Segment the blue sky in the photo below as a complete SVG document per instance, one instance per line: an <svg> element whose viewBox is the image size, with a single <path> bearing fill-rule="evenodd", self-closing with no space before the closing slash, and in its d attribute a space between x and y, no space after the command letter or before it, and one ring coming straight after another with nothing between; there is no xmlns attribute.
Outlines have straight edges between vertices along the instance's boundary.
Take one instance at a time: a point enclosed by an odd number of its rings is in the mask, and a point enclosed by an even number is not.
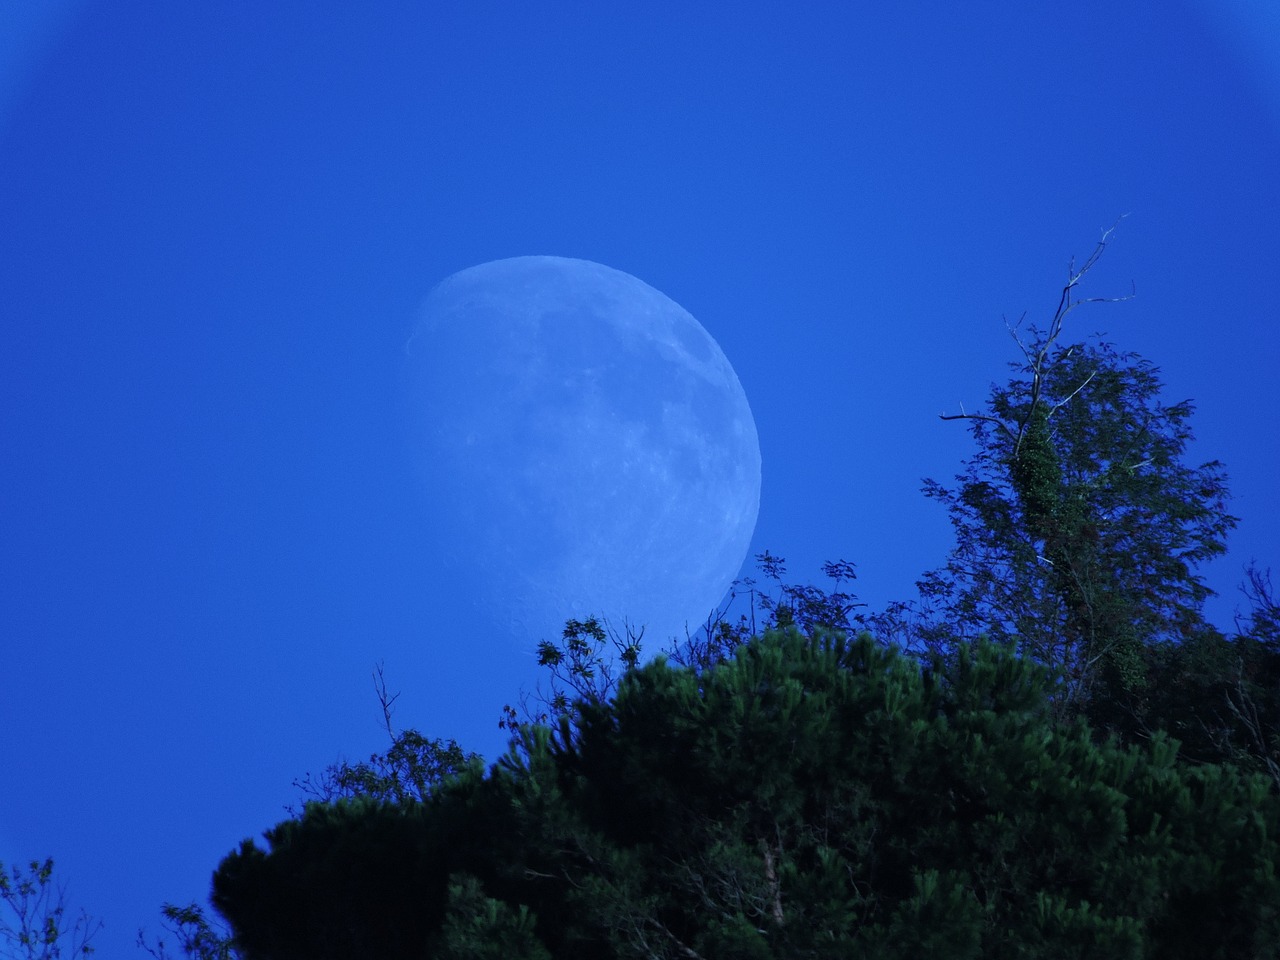
<svg viewBox="0 0 1280 960"><path fill-rule="evenodd" d="M429 562L404 437L399 364L417 305L439 279L478 262L530 253L582 257L629 272L662 291L697 316L733 363L755 414L764 464L761 508L753 548L785 556L796 579L814 579L824 559L858 564L857 592L872 605L911 596L915 577L943 560L950 541L945 515L920 495L921 477L949 478L970 448L963 428L936 415L979 405L1014 353L1001 316L1049 317L1071 255L1086 256L1104 226L1129 213L1085 294L1137 298L1073 314L1074 334L1099 332L1161 366L1171 401L1195 398L1196 457L1226 462L1241 522L1229 557L1210 569L1216 620L1228 623L1244 562L1278 563L1274 373L1280 354L1273 289L1280 260L1280 30L1261 4L1237 12L1199 3L956 4L580 3L190 4L117 1L17 6L0 52L0 623L0 860L54 856L76 902L106 919L101 955L128 955L137 926L156 928L160 902L202 899L217 860L282 817L294 777L384 746L369 670L381 660L400 699L397 720L492 756L502 747L496 711L536 675L528 657L492 658L425 582Z"/></svg>

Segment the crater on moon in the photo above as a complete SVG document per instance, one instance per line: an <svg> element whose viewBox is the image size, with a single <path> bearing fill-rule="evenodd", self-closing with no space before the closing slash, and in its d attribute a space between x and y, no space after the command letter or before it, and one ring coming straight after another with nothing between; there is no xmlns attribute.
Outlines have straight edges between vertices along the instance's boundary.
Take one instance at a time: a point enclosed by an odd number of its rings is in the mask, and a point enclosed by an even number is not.
<svg viewBox="0 0 1280 960"><path fill-rule="evenodd" d="M500 260L463 270L440 283L427 298L406 349L412 457L423 494L427 537L454 610L531 648L539 639L559 637L566 619L599 615L616 627L644 628L646 652L700 627L728 589L747 552L758 512L761 476L757 431L741 384L717 343L686 310L636 277L589 261L539 255Z"/></svg>

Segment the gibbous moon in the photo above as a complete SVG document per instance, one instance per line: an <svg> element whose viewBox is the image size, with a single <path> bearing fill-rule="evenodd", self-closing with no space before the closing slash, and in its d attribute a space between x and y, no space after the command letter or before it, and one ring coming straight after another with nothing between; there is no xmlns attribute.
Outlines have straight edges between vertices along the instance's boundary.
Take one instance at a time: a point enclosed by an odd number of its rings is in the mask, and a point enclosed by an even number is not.
<svg viewBox="0 0 1280 960"><path fill-rule="evenodd" d="M760 505L761 461L755 423L738 378L717 343L687 311L655 289L626 273L585 260L540 256L497 260L461 271L440 283L428 296L407 347L412 457L425 497L426 537L448 585L451 612L473 618L529 649L541 639L558 639L568 618L604 617L615 630L644 628L644 649L649 653L698 629L724 596L746 555Z"/></svg>

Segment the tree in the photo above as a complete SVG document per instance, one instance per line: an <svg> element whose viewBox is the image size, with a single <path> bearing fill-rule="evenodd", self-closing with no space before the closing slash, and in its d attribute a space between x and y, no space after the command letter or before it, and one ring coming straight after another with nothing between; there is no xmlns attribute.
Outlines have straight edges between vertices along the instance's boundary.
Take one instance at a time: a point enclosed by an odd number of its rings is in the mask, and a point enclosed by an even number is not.
<svg viewBox="0 0 1280 960"><path fill-rule="evenodd" d="M786 561L766 550L754 557L769 587L763 590L752 577L734 581L728 601L682 641L674 639L659 653L674 663L703 670L731 658L738 646L767 629L794 626L809 635L818 630L853 630L865 622L855 611L864 605L844 587L856 578L855 565L844 560L823 563L822 572L831 585L828 590L811 584L797 584L786 581ZM542 640L536 649L537 663L549 672L549 681L519 698L519 708L506 704L498 726L514 733L525 723L556 725L563 716L573 721L577 701L604 702L612 696L625 674L639 666L644 632L617 631L606 621L591 617L584 621L569 618L558 641ZM729 615L741 598L747 606L734 621Z"/></svg>
<svg viewBox="0 0 1280 960"><path fill-rule="evenodd" d="M549 678L546 686L539 684L531 694L522 692L518 709L510 704L505 705L498 723L501 729L516 732L523 723L545 723L570 714L574 700L606 700L614 691L622 675L637 665L642 651L643 631L634 632L627 626L621 634L606 621L591 617L584 621L571 618L566 621L559 641L541 639L536 650L537 664L547 670Z"/></svg>
<svg viewBox="0 0 1280 960"><path fill-rule="evenodd" d="M372 753L368 760L352 764L344 759L330 765L319 775L307 774L293 783L302 793L302 808L286 807L296 822L305 822L312 807L326 811L345 801L391 805L424 802L440 783L471 768L478 760L477 755L463 751L455 741L430 738L413 729L396 730L393 718L395 705L400 693L389 693L381 664L374 668L373 681L390 744L385 753ZM138 932L137 945L157 960L172 960L170 942L189 960L241 960L249 955L239 941L195 902L184 906L167 903L161 909L169 942L160 936L149 940L144 930Z"/></svg>
<svg viewBox="0 0 1280 960"><path fill-rule="evenodd" d="M1226 765L1178 765L1175 745L1160 736L1141 748L1096 741L1084 723L1062 725L1050 717L1052 681L1044 669L1003 646L978 641L924 666L867 637L790 629L746 641L727 660L699 671L658 659L625 674L612 698L580 701L554 728L525 724L510 754L486 772L474 767L438 786L426 800L394 804L365 799L308 805L302 817L268 830L265 849L247 840L214 874L214 901L254 960L492 956L498 943L513 957L829 958L1218 957L1280 956L1279 799L1260 778Z"/></svg>
<svg viewBox="0 0 1280 960"><path fill-rule="evenodd" d="M1234 637L1229 638L1214 630L1205 630L1183 643L1151 648L1146 651L1147 684L1138 711L1124 710L1122 705L1111 705L1111 726L1132 739L1151 736L1154 730L1163 730L1182 741L1182 755L1192 762L1213 763L1230 762L1268 776L1280 789L1280 608L1273 596L1269 574L1255 566L1249 566L1243 591L1251 606L1248 617L1238 620ZM1099 704L1091 713L1101 713L1105 705Z"/></svg>
<svg viewBox="0 0 1280 960"><path fill-rule="evenodd" d="M1237 657L1230 675L1231 687L1224 695L1229 713L1235 721L1236 733L1234 744L1245 744L1244 749L1236 748L1236 753L1271 777L1276 786L1280 789L1280 601L1276 601L1269 573L1250 563L1243 592L1252 605L1249 619L1239 630L1234 646Z"/></svg>
<svg viewBox="0 0 1280 960"><path fill-rule="evenodd" d="M391 745L385 753L372 753L368 761L352 764L344 760L332 764L316 777L309 773L293 783L303 793L304 802L330 802L343 798L363 797L394 802L425 799L433 788L447 777L459 773L478 759L476 754L464 751L455 741L427 737L411 727L397 733L393 720L394 706L400 695L388 693L383 669L380 663L373 672L374 688L380 704L383 720ZM297 813L291 806L288 812Z"/></svg>
<svg viewBox="0 0 1280 960"><path fill-rule="evenodd" d="M166 903L162 909L166 931L176 942L177 947L188 960L243 960L244 955L227 929L210 920L201 906L195 903L180 907ZM159 937L149 943L144 932L140 928L136 944L157 960L174 960L175 955L170 953L166 941Z"/></svg>
<svg viewBox="0 0 1280 960"><path fill-rule="evenodd" d="M33 860L24 868L16 864L8 868L0 861L0 947L6 960L57 960L65 955L69 958L88 956L94 952L91 941L103 924L83 911L68 923L66 887L53 879L54 861L48 857L42 862Z"/></svg>
<svg viewBox="0 0 1280 960"><path fill-rule="evenodd" d="M927 479L924 493L947 507L957 542L945 566L926 575L920 587L933 627L922 634L935 643L982 633L1013 644L1068 679L1059 706L1065 714L1106 698L1123 700L1140 695L1145 685L1144 651L1155 645L1187 641L1207 629L1201 611L1210 592L1197 568L1225 551L1225 538L1237 520L1226 511L1227 479L1221 463L1186 464L1192 402L1164 403L1158 368L1103 341L1064 343L1064 321L1078 307L1104 298L1079 298L1078 289L1102 255L1113 231L1108 229L1083 265L1072 264L1048 328L1010 329L1021 351L1012 381L993 388L985 411L942 416L968 422L977 450L951 488Z"/></svg>

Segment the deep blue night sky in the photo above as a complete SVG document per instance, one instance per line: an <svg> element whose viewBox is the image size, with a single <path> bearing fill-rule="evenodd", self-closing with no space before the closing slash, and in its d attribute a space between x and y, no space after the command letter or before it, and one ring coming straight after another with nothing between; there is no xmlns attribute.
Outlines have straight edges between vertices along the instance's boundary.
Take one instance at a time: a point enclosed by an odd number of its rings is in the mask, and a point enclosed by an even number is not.
<svg viewBox="0 0 1280 960"><path fill-rule="evenodd" d="M0 860L54 857L76 903L105 918L101 955L127 955L140 924L156 930L160 902L202 899L219 858L283 817L294 777L384 746L369 670L381 660L400 699L397 720L494 757L503 745L497 709L537 675L527 653L495 658L425 577L431 559L405 441L401 364L417 305L439 279L478 262L533 253L585 258L631 273L686 307L719 342L747 392L761 440L764 492L752 552L769 548L806 580L829 558L857 563L857 592L873 606L912 595L915 577L943 561L950 539L944 512L919 494L922 477L950 478L970 449L964 428L936 415L978 407L1015 353L1001 316L1049 319L1071 256L1086 257L1104 227L1129 213L1083 294L1137 298L1076 312L1073 334L1099 332L1161 366L1171 401L1195 398L1196 458L1226 462L1241 522L1228 557L1209 569L1216 621L1228 626L1244 563L1280 564L1274 378L1280 351L1274 291L1280 247L1280 27L1261 3L1230 16L1212 2L1032 4L628 4L467 2L170 4L117 0L65 7L18 3L0 43L0 764Z"/></svg>

